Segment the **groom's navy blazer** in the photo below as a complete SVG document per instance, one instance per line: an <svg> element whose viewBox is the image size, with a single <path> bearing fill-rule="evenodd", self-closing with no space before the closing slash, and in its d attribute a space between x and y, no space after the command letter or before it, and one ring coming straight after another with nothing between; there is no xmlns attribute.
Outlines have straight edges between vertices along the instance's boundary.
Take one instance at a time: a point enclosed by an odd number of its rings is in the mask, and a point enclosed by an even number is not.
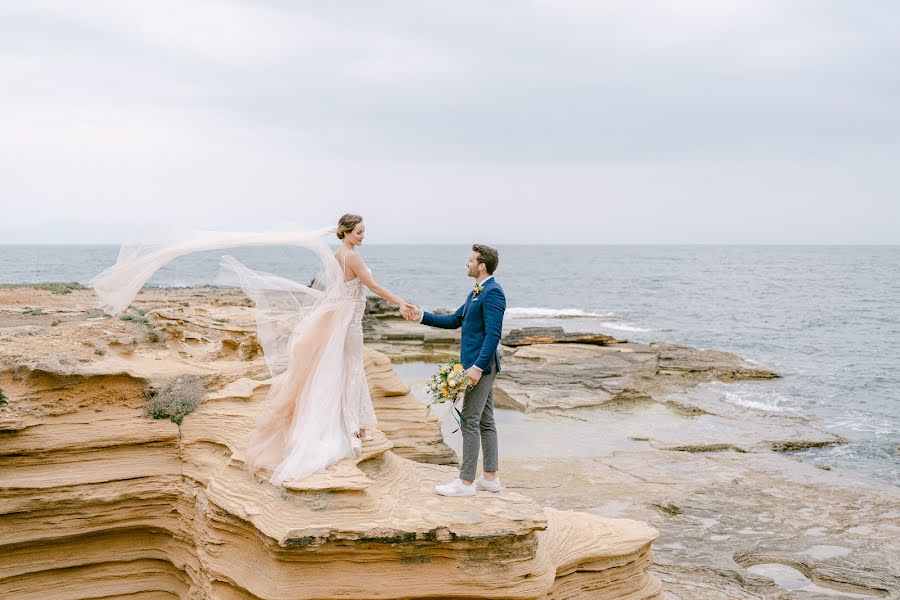
<svg viewBox="0 0 900 600"><path fill-rule="evenodd" d="M465 369L475 365L486 373L491 373L491 359L495 357L497 370L500 371L500 361L498 347L501 337L503 317L506 307L505 295L501 286L493 277L484 282L482 292L473 299L473 292L469 293L465 303L452 315L437 315L427 312L423 312L421 323L431 326L448 329L455 329L462 326L461 347L461 361Z"/></svg>

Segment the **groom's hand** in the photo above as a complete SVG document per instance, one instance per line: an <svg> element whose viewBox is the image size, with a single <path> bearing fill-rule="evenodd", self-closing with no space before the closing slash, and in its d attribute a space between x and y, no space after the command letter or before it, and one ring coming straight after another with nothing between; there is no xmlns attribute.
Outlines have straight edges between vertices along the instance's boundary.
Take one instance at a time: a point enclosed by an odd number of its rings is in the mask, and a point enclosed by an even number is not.
<svg viewBox="0 0 900 600"><path fill-rule="evenodd" d="M482 371L476 367L472 366L466 370L466 372L473 386L477 384L482 376Z"/></svg>
<svg viewBox="0 0 900 600"><path fill-rule="evenodd" d="M407 320L411 321L416 319L418 315L418 310L415 306L408 303L404 303L400 308L401 315Z"/></svg>
<svg viewBox="0 0 900 600"><path fill-rule="evenodd" d="M423 310L418 306L412 305L411 308L411 315L410 320L412 321L419 322L422 318L423 314Z"/></svg>

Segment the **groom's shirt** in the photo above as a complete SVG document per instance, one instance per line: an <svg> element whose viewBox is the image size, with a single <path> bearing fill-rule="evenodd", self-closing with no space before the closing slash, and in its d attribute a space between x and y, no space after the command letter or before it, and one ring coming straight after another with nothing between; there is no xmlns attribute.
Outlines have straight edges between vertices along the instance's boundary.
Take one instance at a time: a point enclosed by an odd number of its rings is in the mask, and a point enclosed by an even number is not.
<svg viewBox="0 0 900 600"><path fill-rule="evenodd" d="M491 373L491 362L495 361L497 372L501 371L498 349L502 331L502 322L506 307L506 300L502 287L490 276L481 282L482 292L473 298L474 291L469 293L465 303L451 315L436 315L423 311L420 322L426 325L449 329L462 328L460 359L464 368L474 367L487 373Z"/></svg>

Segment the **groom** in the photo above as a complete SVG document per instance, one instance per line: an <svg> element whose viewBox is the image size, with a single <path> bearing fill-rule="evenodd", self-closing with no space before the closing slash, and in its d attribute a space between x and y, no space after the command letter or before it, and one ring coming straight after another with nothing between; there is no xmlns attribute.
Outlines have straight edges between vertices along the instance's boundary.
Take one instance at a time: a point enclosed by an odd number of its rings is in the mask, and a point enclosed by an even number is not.
<svg viewBox="0 0 900 600"><path fill-rule="evenodd" d="M500 492L501 484L497 475L498 465L498 450L497 435L493 417L493 384L500 367L498 350L506 301L503 289L492 276L499 261L497 250L486 245L474 244L467 265L469 276L475 278L475 285L462 306L453 315L436 315L411 306L404 311L404 317L430 326L448 329L462 328L461 347L461 361L474 386L465 393L462 412L463 458L459 478L449 483L436 486L437 493L446 496L474 496L477 490ZM479 448L483 453L484 476L475 479Z"/></svg>

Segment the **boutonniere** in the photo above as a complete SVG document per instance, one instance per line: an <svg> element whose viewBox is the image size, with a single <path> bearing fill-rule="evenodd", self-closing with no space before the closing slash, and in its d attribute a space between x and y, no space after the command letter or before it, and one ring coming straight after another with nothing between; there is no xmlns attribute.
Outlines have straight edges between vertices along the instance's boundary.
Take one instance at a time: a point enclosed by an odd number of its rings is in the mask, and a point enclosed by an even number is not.
<svg viewBox="0 0 900 600"><path fill-rule="evenodd" d="M480 283L476 283L473 290L473 296L472 294L473 299L478 297L482 292L483 291L483 287Z"/></svg>

